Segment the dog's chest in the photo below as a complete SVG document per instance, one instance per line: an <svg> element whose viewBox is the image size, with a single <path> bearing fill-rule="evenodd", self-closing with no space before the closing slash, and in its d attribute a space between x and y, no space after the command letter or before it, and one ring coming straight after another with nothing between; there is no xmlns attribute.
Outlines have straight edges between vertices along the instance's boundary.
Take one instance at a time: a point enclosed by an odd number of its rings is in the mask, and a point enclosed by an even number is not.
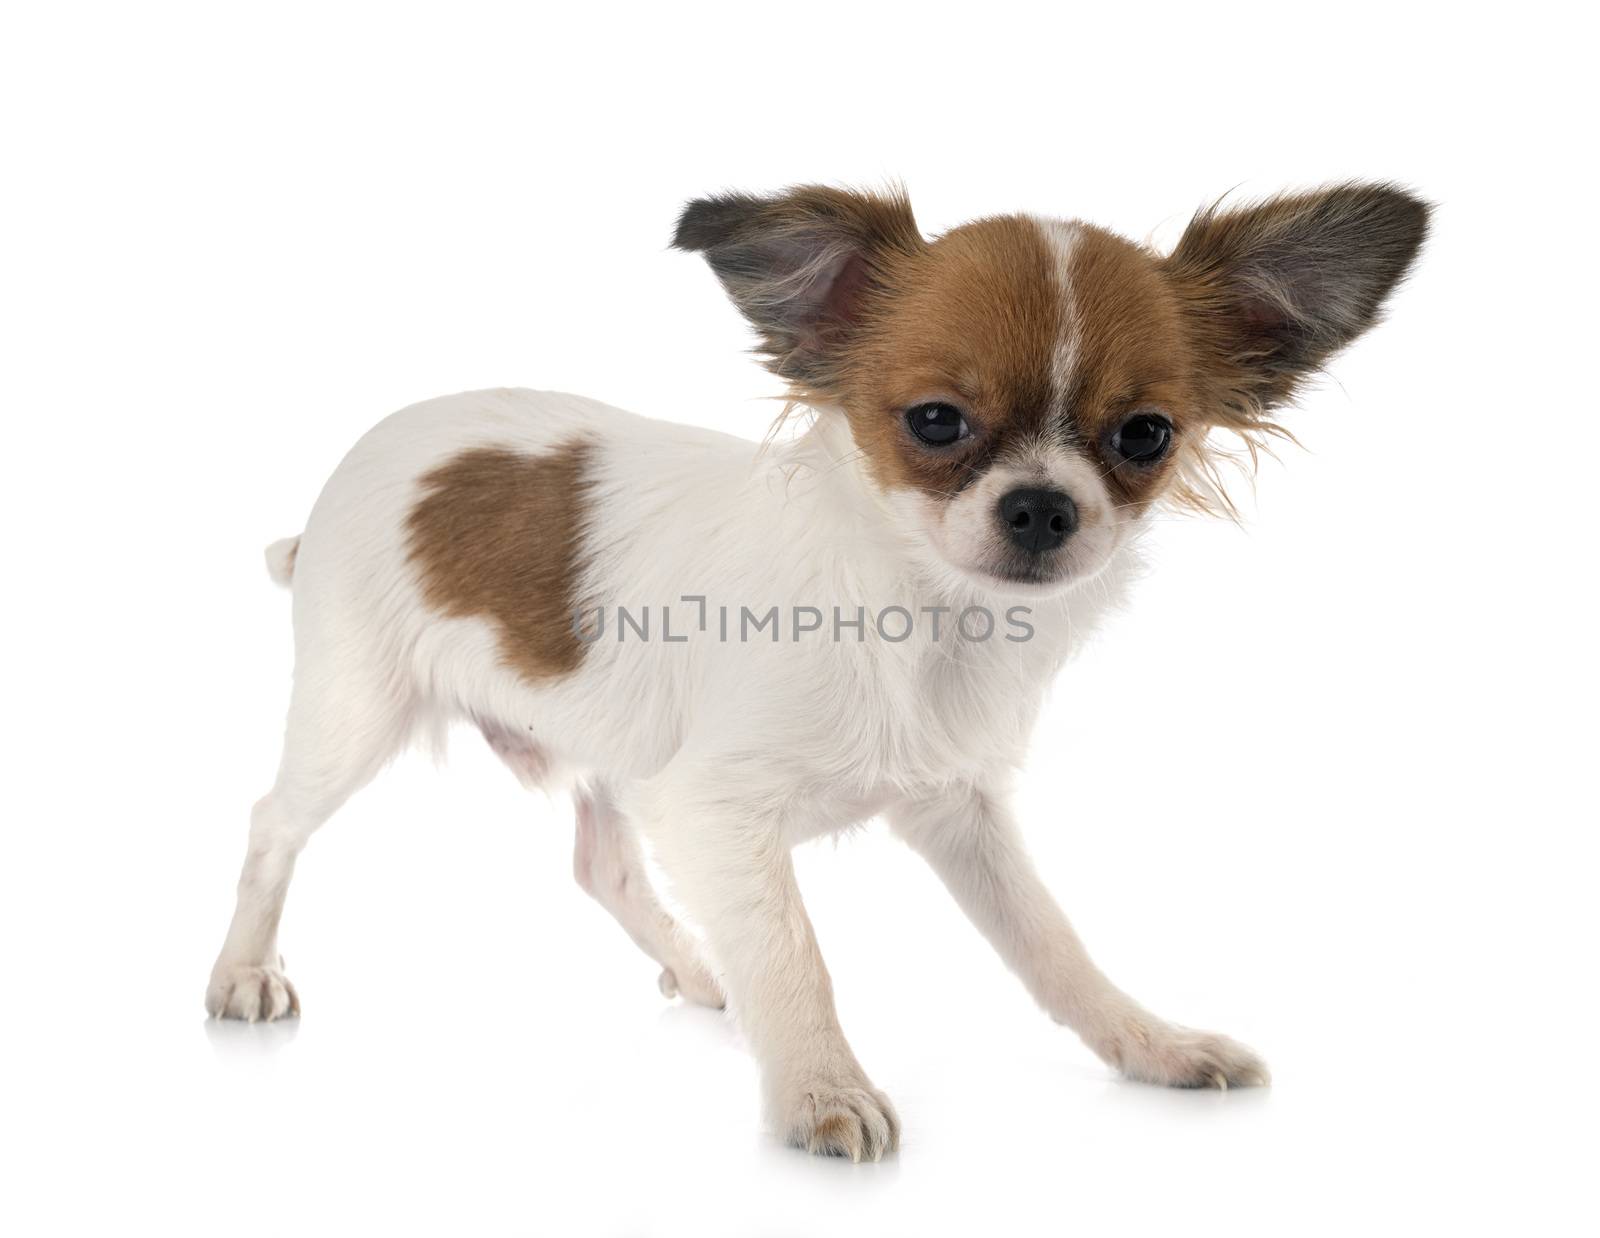
<svg viewBox="0 0 1600 1238"><path fill-rule="evenodd" d="M1058 648L995 637L986 643L946 642L919 649L870 650L858 653L838 687L845 688L823 712L822 724L829 739L830 763L850 771L847 786L908 788L977 779L1020 759L1049 682L1061 662Z"/></svg>
<svg viewBox="0 0 1600 1238"><path fill-rule="evenodd" d="M989 782L1020 760L1041 700L1046 677L1013 657L985 659L971 650L960 661L941 651L937 656L862 659L846 679L834 682L804 726L795 728L788 757L801 757L800 767L784 763L794 781L787 798L793 809L785 831L791 844L843 829L871 817L895 801L930 793L953 783L978 784Z"/></svg>

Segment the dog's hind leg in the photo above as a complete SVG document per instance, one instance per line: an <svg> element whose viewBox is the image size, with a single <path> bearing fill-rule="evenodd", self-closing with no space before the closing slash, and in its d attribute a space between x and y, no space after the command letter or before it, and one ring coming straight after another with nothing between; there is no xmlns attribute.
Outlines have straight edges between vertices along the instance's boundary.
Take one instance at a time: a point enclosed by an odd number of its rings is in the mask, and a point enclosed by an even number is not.
<svg viewBox="0 0 1600 1238"><path fill-rule="evenodd" d="M334 642L301 640L281 765L273 789L253 807L246 860L238 884L236 909L207 988L205 1007L212 1016L268 1021L299 1011L299 998L284 973L277 943L278 926L295 861L311 834L352 794L369 781L407 738L413 718L411 694L382 672L333 654Z"/></svg>
<svg viewBox="0 0 1600 1238"><path fill-rule="evenodd" d="M581 887L612 914L636 944L663 967L658 983L663 995L671 997L681 992L686 999L707 1007L720 1008L725 1004L724 992L701 961L699 945L659 902L646 869L637 833L601 787L578 790L576 797L577 821L573 871Z"/></svg>

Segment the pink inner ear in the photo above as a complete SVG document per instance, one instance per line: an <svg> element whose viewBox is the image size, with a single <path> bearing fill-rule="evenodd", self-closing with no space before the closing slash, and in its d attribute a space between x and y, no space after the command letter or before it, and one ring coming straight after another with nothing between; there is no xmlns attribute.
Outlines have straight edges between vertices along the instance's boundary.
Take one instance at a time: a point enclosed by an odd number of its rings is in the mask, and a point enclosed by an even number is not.
<svg viewBox="0 0 1600 1238"><path fill-rule="evenodd" d="M1238 321L1244 332L1252 337L1273 336L1289 324L1289 316L1283 307L1267 298L1259 296L1248 296L1241 301L1238 308Z"/></svg>
<svg viewBox="0 0 1600 1238"><path fill-rule="evenodd" d="M867 264L861 255L852 253L845 257L834 274L820 305L819 318L826 322L846 324L852 321L859 309L861 298L868 281Z"/></svg>
<svg viewBox="0 0 1600 1238"><path fill-rule="evenodd" d="M840 257L821 270L813 281L809 312L796 329L802 350L818 355L846 331L858 315L863 295L868 283L868 267L861 255L850 253Z"/></svg>
<svg viewBox="0 0 1600 1238"><path fill-rule="evenodd" d="M1284 360L1300 346L1304 332L1304 325L1290 308L1269 295L1247 295L1239 301L1234 312L1238 338L1259 363L1276 363Z"/></svg>

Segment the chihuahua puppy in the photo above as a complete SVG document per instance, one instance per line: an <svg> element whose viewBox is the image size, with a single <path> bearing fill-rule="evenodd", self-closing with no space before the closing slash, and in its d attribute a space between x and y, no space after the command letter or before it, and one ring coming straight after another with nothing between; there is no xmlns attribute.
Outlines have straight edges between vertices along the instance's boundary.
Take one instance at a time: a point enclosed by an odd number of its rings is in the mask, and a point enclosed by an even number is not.
<svg viewBox="0 0 1600 1238"><path fill-rule="evenodd" d="M979 219L929 241L902 195L805 186L767 197L730 194L690 202L678 222L674 245L701 254L759 335L759 350L810 420L804 432L762 444L640 417L574 395L488 390L421 403L380 422L338 465L300 534L268 549L271 576L292 587L296 666L282 761L274 787L255 805L235 913L205 995L212 1016L271 1021L300 1011L277 948L278 922L296 858L312 833L406 743L467 719L530 787L576 777L576 877L660 967L662 993L734 1010L760 1064L768 1118L789 1142L818 1153L877 1159L897 1146L899 1121L848 1045L790 861L794 844L878 815L927 861L1043 1008L1125 1076L1162 1085L1221 1088L1267 1082L1263 1061L1239 1043L1157 1018L1101 974L1029 862L1007 804L1007 772L1021 761L1045 689L1069 653L1124 591L1138 533L1162 502L1218 507L1216 430L1258 440L1304 380L1371 325L1421 247L1429 208L1391 185L1348 184L1196 216L1167 256L1086 223L1018 215ZM646 845L693 930L680 923L651 890Z"/></svg>

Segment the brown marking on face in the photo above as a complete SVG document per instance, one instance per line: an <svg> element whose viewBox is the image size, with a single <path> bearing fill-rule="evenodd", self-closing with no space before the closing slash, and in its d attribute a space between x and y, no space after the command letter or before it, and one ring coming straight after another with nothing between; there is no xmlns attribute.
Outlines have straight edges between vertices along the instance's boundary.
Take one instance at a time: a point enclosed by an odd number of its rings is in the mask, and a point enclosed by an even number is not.
<svg viewBox="0 0 1600 1238"><path fill-rule="evenodd" d="M761 336L760 350L800 404L842 404L877 482L886 489L913 488L941 500L959 492L998 458L1045 437L1098 463L1123 506L1141 509L1162 493L1206 510L1232 510L1215 477L1220 452L1205 440L1213 427L1234 431L1254 450L1265 436L1285 433L1271 416L1326 359L1367 329L1414 260L1427 230L1428 204L1394 185L1350 183L1227 210L1217 206L1198 213L1169 258L1087 225L1057 225L1014 216L979 220L930 243L923 239L903 190L867 193L810 185L766 197L728 193L686 204L673 243L702 254ZM1106 437L1142 398L1176 427L1174 447L1164 461L1143 467L1108 457ZM964 446L929 450L906 429L905 413L915 402L945 400L969 412L974 436ZM1068 391L1052 390L1061 380L1054 362L1068 317L1083 334ZM1065 278L1051 228L1071 228L1078 241Z"/></svg>
<svg viewBox="0 0 1600 1238"><path fill-rule="evenodd" d="M911 487L941 499L957 493L1000 453L1040 434L1054 435L1052 365L1067 309L1055 271L1056 257L1036 223L1023 217L996 217L961 226L916 253L905 255L890 271L885 290L865 306L862 324L847 352L841 401L850 415L856 443L864 451L880 486ZM931 448L919 443L904 424L907 410L918 403L945 399L967 412L972 439L950 447Z"/></svg>
<svg viewBox="0 0 1600 1238"><path fill-rule="evenodd" d="M1115 503L1140 509L1156 498L1172 479L1180 451L1202 439L1206 428L1197 405L1192 351L1179 301L1153 252L1097 227L1079 224L1068 267L1074 326L1073 380L1064 402L1086 453L1101 471ZM1113 434L1126 419L1139 412L1159 413L1174 425L1174 445L1163 458L1147 465L1124 460L1110 447Z"/></svg>
<svg viewBox="0 0 1600 1238"><path fill-rule="evenodd" d="M580 666L586 647L574 631L581 535L586 515L588 444L574 441L539 456L495 446L464 451L422 478L426 493L408 515L410 560L416 565L426 604L446 616L486 618L497 627L503 661L531 681L569 673Z"/></svg>

